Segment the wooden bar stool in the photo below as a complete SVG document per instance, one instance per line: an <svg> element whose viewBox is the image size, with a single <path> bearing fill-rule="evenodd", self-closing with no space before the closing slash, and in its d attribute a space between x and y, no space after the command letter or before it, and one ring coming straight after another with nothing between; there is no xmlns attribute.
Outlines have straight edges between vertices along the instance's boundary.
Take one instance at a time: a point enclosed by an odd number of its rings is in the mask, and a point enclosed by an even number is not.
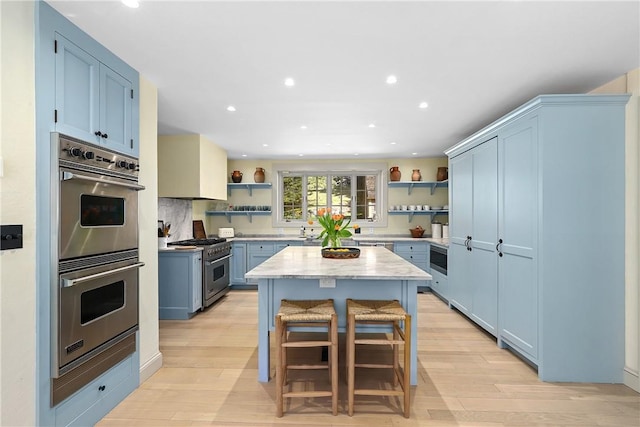
<svg viewBox="0 0 640 427"><path fill-rule="evenodd" d="M396 300L359 300L347 299L347 352L348 414L352 417L354 410L354 395L385 396L404 396L404 418L410 418L410 375L411 331L411 317ZM364 368L380 368L393 369L393 383L394 389L390 390L372 389L355 389L355 367ZM391 345L393 349L393 361L391 365L387 364L355 363L355 350L357 344L368 345ZM358 324L390 325L393 329L393 336L391 340L387 337L375 339L355 339L355 329ZM402 368L399 363L399 345L404 345L404 363ZM400 321L404 321L404 330L400 326ZM399 382L400 390L396 389Z"/></svg>
<svg viewBox="0 0 640 427"><path fill-rule="evenodd" d="M333 299L321 300L291 300L283 299L275 319L276 347L276 403L277 417L283 417L284 398L301 397L317 397L332 396L332 414L337 416L338 400L338 345L337 316L333 303ZM331 391L285 391L287 371L289 369L329 369ZM293 365L287 363L287 348L326 347L330 350L327 363ZM302 327L321 328L327 331L328 336L326 341L317 340L305 341L288 341L289 327Z"/></svg>

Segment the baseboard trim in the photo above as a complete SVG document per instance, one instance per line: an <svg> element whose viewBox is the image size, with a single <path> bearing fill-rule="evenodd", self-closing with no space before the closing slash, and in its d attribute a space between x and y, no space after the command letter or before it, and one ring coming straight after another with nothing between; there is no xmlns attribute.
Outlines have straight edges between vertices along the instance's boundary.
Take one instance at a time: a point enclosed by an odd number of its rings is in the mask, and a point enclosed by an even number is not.
<svg viewBox="0 0 640 427"><path fill-rule="evenodd" d="M159 352L154 356L140 368L140 384L144 383L147 380L156 372L162 367L163 362L163 358L162 353Z"/></svg>
<svg viewBox="0 0 640 427"><path fill-rule="evenodd" d="M640 378L638 372L630 369L630 368L625 367L623 372L624 377L623 381L625 385L631 388L640 394Z"/></svg>

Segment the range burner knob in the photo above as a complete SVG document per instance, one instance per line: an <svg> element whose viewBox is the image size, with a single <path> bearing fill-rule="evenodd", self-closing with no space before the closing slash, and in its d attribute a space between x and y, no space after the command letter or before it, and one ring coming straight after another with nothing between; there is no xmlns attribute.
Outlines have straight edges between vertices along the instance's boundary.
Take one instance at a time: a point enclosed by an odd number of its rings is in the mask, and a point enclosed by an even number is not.
<svg viewBox="0 0 640 427"><path fill-rule="evenodd" d="M82 153L81 149L77 147L72 147L74 148L70 148L68 151L70 155L75 157L79 157L83 154Z"/></svg>
<svg viewBox="0 0 640 427"><path fill-rule="evenodd" d="M124 160L119 160L121 161L117 161L116 166L120 168L127 168L128 166L128 162Z"/></svg>
<svg viewBox="0 0 640 427"><path fill-rule="evenodd" d="M136 166L135 163L129 163L128 165L128 169L131 170L135 170Z"/></svg>
<svg viewBox="0 0 640 427"><path fill-rule="evenodd" d="M92 151L88 151L84 153L83 156L85 159L90 160L94 159L95 155Z"/></svg>

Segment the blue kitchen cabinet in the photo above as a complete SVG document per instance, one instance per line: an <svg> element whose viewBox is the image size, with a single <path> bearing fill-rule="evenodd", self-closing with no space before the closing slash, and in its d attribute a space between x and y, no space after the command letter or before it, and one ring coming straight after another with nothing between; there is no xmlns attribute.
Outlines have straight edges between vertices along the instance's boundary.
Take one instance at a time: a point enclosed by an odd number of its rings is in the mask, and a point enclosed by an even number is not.
<svg viewBox="0 0 640 427"><path fill-rule="evenodd" d="M109 412L139 385L139 351L132 354L86 385L79 391L56 406L54 414L56 426L85 426L95 424Z"/></svg>
<svg viewBox="0 0 640 427"><path fill-rule="evenodd" d="M450 161L451 238L448 278L454 307L468 306L465 314L486 329L497 303L497 341L500 346L512 350L537 367L540 379L544 381L621 383L623 379L624 355L624 166L625 107L630 95L541 95L446 151ZM476 162L483 150L492 153L486 158L497 159L492 169L489 163ZM597 227L602 222L601 210L593 208L597 205L607 208L607 227ZM497 191L485 179L497 177Z"/></svg>
<svg viewBox="0 0 640 427"><path fill-rule="evenodd" d="M425 242L394 242L394 253L395 253L423 270L429 272L429 245Z"/></svg>
<svg viewBox="0 0 640 427"><path fill-rule="evenodd" d="M138 156L139 148L134 135L134 108L137 112L137 96L132 79L137 79L137 73L128 67L119 65L119 72L61 34L55 33L55 105L54 118L56 131L128 155ZM91 43L85 43L86 48Z"/></svg>
<svg viewBox="0 0 640 427"><path fill-rule="evenodd" d="M277 253L289 246L302 246L302 242L298 241L288 241L286 242L279 242L275 243L275 252Z"/></svg>
<svg viewBox="0 0 640 427"><path fill-rule="evenodd" d="M202 308L202 250L168 250L159 252L158 261L159 303L159 319L174 319L183 320L191 318L198 311Z"/></svg>
<svg viewBox="0 0 640 427"><path fill-rule="evenodd" d="M269 258L273 256L276 252L275 243L271 242L263 241L265 242L247 243L247 271L249 271L256 267ZM247 280L247 283L257 284L257 281L253 281Z"/></svg>
<svg viewBox="0 0 640 427"><path fill-rule="evenodd" d="M436 270L432 269L430 273L432 275L431 286L431 290L436 294L443 299L448 302L449 298L448 277Z"/></svg>
<svg viewBox="0 0 640 427"><path fill-rule="evenodd" d="M533 113L504 128L499 135L499 171L498 214L499 220L498 240L499 290L500 344L505 343L516 349L527 358L534 361L539 360L539 308L536 248L538 220L538 149L538 115ZM547 338L554 334L549 331Z"/></svg>
<svg viewBox="0 0 640 427"><path fill-rule="evenodd" d="M244 276L247 271L246 244L234 241L232 243L231 271L230 284L232 286L245 285L246 281Z"/></svg>

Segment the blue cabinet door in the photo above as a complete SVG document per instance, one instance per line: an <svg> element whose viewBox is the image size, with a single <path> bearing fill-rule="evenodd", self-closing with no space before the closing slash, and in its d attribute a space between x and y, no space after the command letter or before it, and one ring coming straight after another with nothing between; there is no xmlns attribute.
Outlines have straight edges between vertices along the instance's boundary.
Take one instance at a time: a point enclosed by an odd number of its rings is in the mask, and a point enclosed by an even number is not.
<svg viewBox="0 0 640 427"><path fill-rule="evenodd" d="M191 298L191 303L190 312L193 313L203 308L203 280L202 282L203 267L202 252L199 252L191 258L192 267Z"/></svg>
<svg viewBox="0 0 640 427"><path fill-rule="evenodd" d="M535 117L523 119L506 128L501 133L499 147L499 212L500 222L498 234L503 243L498 247L503 256L499 258L499 289L500 329L499 338L514 346L535 362L538 358L538 285L536 253L538 203L537 176L537 123Z"/></svg>
<svg viewBox="0 0 640 427"><path fill-rule="evenodd" d="M56 34L57 51L55 61L55 109L56 131L125 154L137 156L139 150L134 146L133 133L133 83L60 34Z"/></svg>
<svg viewBox="0 0 640 427"><path fill-rule="evenodd" d="M105 147L123 153L132 154L133 150L133 144L131 123L132 109L132 83L104 64L101 64L100 71L100 127L102 134L102 142Z"/></svg>
<svg viewBox="0 0 640 427"><path fill-rule="evenodd" d="M246 244L242 243L238 243L234 242L232 245L231 272L231 285L238 284L244 284L246 283L244 275L247 271Z"/></svg>
<svg viewBox="0 0 640 427"><path fill-rule="evenodd" d="M449 176L450 200L451 209L450 214L450 244L448 254L448 274L450 303L464 313L468 315L471 309L472 298L471 255L468 250L469 238L472 232L473 184L473 158L472 153L466 153L451 159Z"/></svg>
<svg viewBox="0 0 640 427"><path fill-rule="evenodd" d="M498 222L497 207L497 198L498 186L497 179L498 171L497 138L493 138L473 150L473 189L472 228L470 244L471 249L469 253L471 257L472 301L471 316L473 320L493 335L497 335L498 304L497 295L498 286L497 257L496 247Z"/></svg>
<svg viewBox="0 0 640 427"><path fill-rule="evenodd" d="M99 94L100 64L97 59L61 35L56 34L57 50L55 58L55 88L56 130L64 134L78 138L85 141L98 144L101 140L94 133L99 130Z"/></svg>

